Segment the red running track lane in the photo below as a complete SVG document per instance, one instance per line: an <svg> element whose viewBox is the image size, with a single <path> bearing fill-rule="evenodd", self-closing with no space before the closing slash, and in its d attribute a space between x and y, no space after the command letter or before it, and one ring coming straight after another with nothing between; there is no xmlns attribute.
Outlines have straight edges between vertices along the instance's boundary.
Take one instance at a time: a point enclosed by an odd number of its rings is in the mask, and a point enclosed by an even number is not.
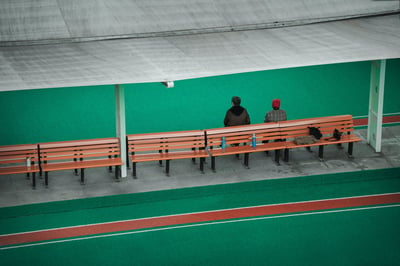
<svg viewBox="0 0 400 266"><path fill-rule="evenodd" d="M214 221L253 217L302 212L316 211L332 209L366 206L386 204L400 203L400 193L387 194L342 198L291 203L268 205L211 211L183 214L119 221L96 224L77 226L12 234L0 235L0 246L11 245L68 238L125 231L168 226L193 223L210 222Z"/></svg>
<svg viewBox="0 0 400 266"><path fill-rule="evenodd" d="M393 116L387 116L382 118L382 122L383 124L396 123L400 122L400 115L397 115ZM354 126L363 126L368 125L368 118L364 118L360 119L353 119Z"/></svg>

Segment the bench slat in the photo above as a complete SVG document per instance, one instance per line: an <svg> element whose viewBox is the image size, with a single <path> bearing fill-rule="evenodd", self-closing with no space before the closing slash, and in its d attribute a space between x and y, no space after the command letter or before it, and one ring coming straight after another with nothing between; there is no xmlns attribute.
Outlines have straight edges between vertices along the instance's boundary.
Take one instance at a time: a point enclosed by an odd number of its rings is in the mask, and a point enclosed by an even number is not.
<svg viewBox="0 0 400 266"><path fill-rule="evenodd" d="M119 152L115 152L113 153L109 153L95 154L91 154L73 155L53 156L46 156L42 155L41 160L44 161L55 161L70 160L77 159L75 160L84 159L91 159L95 160L96 158L112 156L112 157L117 156L121 155L120 154Z"/></svg>
<svg viewBox="0 0 400 266"><path fill-rule="evenodd" d="M94 139L84 140L66 141L52 142L44 143L40 143L40 147L43 148L56 148L69 147L76 146L81 147L93 145L104 145L106 146L110 144L113 145L118 145L119 143L119 139L117 138L105 138L101 139Z"/></svg>
<svg viewBox="0 0 400 266"><path fill-rule="evenodd" d="M78 169L85 168L93 168L102 167L115 166L122 165L122 160L119 158L114 158L110 159L94 160L87 161L65 162L52 163L48 164L49 163L43 163L42 166L42 170L45 172L64 170Z"/></svg>
<svg viewBox="0 0 400 266"><path fill-rule="evenodd" d="M87 145L79 146L75 144L70 146L64 146L66 145L59 146L53 145L52 144L50 148L48 145L40 145L41 152L54 152L71 151L78 150L76 151L85 150L91 151L89 150L104 149L119 149L119 144L112 143L114 144L98 145Z"/></svg>
<svg viewBox="0 0 400 266"><path fill-rule="evenodd" d="M258 144L255 148L249 145L231 146L224 149L220 148L214 149L208 149L209 153L213 156L221 156L238 154L249 153L267 151L277 150L286 148L286 144L283 142L271 142L267 143L262 143Z"/></svg>
<svg viewBox="0 0 400 266"><path fill-rule="evenodd" d="M202 151L184 152L175 152L161 153L139 154L131 155L131 160L134 162L142 162L150 161L169 160L179 159L196 158L205 158L209 156L207 152L204 150L200 150Z"/></svg>

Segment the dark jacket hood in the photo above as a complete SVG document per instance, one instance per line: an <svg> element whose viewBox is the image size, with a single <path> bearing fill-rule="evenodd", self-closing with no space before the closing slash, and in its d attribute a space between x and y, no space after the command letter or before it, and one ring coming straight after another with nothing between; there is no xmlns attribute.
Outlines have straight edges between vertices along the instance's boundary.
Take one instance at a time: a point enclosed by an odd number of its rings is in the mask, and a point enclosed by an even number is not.
<svg viewBox="0 0 400 266"><path fill-rule="evenodd" d="M230 108L230 110L234 115L239 116L241 115L244 110L244 108L240 106L234 106Z"/></svg>

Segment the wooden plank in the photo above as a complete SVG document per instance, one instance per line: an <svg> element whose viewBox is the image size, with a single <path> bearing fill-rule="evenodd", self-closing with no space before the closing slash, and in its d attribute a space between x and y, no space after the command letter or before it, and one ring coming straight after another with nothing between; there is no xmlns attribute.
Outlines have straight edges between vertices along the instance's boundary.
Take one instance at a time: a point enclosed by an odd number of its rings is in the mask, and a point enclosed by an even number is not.
<svg viewBox="0 0 400 266"><path fill-rule="evenodd" d="M111 159L94 160L86 161L69 162L47 163L43 163L42 166L42 170L45 172L76 169L87 168L95 168L100 167L115 166L122 165L122 160L119 158L113 158Z"/></svg>

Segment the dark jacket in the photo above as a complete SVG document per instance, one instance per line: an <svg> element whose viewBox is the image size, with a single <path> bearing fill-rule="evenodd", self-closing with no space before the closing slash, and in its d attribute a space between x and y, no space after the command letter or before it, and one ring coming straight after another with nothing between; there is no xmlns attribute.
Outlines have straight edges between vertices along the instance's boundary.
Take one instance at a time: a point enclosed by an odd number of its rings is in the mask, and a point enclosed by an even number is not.
<svg viewBox="0 0 400 266"><path fill-rule="evenodd" d="M240 106L232 106L227 112L224 121L224 125L227 126L234 126L239 125L250 124L250 118L248 113L246 109Z"/></svg>

